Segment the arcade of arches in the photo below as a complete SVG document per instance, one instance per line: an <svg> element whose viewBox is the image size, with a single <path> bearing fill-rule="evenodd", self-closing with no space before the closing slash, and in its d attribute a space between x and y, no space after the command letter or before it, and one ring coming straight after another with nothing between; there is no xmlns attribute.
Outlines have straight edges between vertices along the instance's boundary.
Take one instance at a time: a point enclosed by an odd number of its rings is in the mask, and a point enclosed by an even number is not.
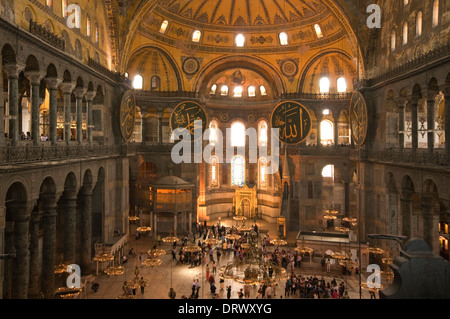
<svg viewBox="0 0 450 319"><path fill-rule="evenodd" d="M198 223L214 224L241 214L249 220L273 227L272 237L282 236L293 246L301 245L298 234L311 231L344 235L355 250L359 242L383 249L391 257L399 256L399 244L368 236L374 234L423 239L434 253L449 261L450 173L450 4L448 0L418 1L366 1L338 0L253 0L239 1L189 0L139 1L78 1L81 10L73 11L79 24L70 28L69 1L21 0L0 0L1 59L0 113L0 297L19 299L50 296L60 285L53 269L60 264L79 264L83 274L96 274L95 255L105 250L120 258L133 231L128 216L138 216L141 224L150 225L152 239L169 234L186 235L195 231ZM182 103L196 104L207 120L202 147L215 146L210 160L175 163L171 152L179 140L173 130L174 120L181 125L187 113L177 113ZM309 120L299 122L308 134L295 130L285 131L289 120L276 117L275 109L283 102L301 105ZM363 143L356 143L351 105L355 91L361 93L367 105L365 137ZM123 136L122 96L132 90L136 108L127 116L135 121L129 136ZM369 29L363 12L373 2L380 2L384 23L381 29ZM275 151L274 145L279 145L279 166L275 172L268 170ZM228 158L220 143L244 152ZM270 129L283 122L285 133L277 138ZM252 162L254 147L269 151ZM323 219L326 211L338 211L337 219ZM313 256L319 259L327 254L317 246ZM331 244L328 248L337 251L342 247ZM344 219L357 219L353 225Z"/></svg>

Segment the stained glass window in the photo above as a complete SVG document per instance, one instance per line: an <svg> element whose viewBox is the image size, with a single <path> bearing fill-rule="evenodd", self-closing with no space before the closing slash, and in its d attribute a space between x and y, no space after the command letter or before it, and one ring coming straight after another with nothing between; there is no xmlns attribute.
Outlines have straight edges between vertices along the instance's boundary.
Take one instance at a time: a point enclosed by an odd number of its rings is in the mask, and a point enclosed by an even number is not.
<svg viewBox="0 0 450 319"><path fill-rule="evenodd" d="M245 158L239 155L232 158L231 166L232 182L232 186L236 186L240 187L244 186L245 182Z"/></svg>

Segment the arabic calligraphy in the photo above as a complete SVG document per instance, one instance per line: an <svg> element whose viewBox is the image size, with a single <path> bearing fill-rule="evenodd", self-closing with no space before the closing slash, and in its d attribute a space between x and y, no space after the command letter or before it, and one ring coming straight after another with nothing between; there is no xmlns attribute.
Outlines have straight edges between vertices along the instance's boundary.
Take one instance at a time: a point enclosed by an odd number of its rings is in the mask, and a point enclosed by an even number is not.
<svg viewBox="0 0 450 319"><path fill-rule="evenodd" d="M134 93L130 90L124 93L121 103L120 110L120 127L123 139L126 141L130 140L133 134L135 124L136 114L136 107Z"/></svg>
<svg viewBox="0 0 450 319"><path fill-rule="evenodd" d="M171 116L170 121L171 130L181 129L186 128L186 134L190 134L191 141L194 139L194 132L199 129L202 135L206 129L207 122L206 113L200 105L195 102L183 102L178 105L174 110Z"/></svg>
<svg viewBox="0 0 450 319"><path fill-rule="evenodd" d="M350 106L350 118L352 134L355 144L360 146L364 144L367 135L368 123L368 113L367 106L365 100L363 96L360 92L356 92L353 94Z"/></svg>
<svg viewBox="0 0 450 319"><path fill-rule="evenodd" d="M307 109L302 105L296 102L290 101L280 103L275 109L272 114L272 127L279 130L279 140L287 144L297 144L302 142L307 138L311 131L311 118Z"/></svg>

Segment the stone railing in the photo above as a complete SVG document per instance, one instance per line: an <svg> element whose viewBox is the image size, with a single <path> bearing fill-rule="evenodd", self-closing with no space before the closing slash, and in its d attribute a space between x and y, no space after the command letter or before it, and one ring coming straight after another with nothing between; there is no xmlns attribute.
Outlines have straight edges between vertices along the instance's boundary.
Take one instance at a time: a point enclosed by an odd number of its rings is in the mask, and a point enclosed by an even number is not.
<svg viewBox="0 0 450 319"><path fill-rule="evenodd" d="M15 147L9 146L0 148L0 165L6 165L38 162L51 161L57 161L75 159L100 157L120 155L120 148L116 146L96 145L65 145L49 146L45 145L39 146L27 146L21 146Z"/></svg>
<svg viewBox="0 0 450 319"><path fill-rule="evenodd" d="M395 150L387 150L383 151L362 151L364 155L363 156L365 159L376 162L419 166L438 167L450 167L450 158L445 152L438 150L432 153L431 153L426 150L419 150L415 152L408 150L401 151Z"/></svg>
<svg viewBox="0 0 450 319"><path fill-rule="evenodd" d="M349 92L343 93L309 93L296 92L292 93L284 93L281 95L281 99L289 100L290 99L296 99L317 100L347 100L351 99L353 93Z"/></svg>
<svg viewBox="0 0 450 319"><path fill-rule="evenodd" d="M138 90L134 90L134 92L137 98L142 97L154 97L175 98L198 98L199 96L198 92L184 91L158 91Z"/></svg>
<svg viewBox="0 0 450 319"><path fill-rule="evenodd" d="M89 57L88 62L88 66L102 74L111 79L117 82L124 82L131 86L131 81L123 75L117 72L109 70L108 68L97 61Z"/></svg>
<svg viewBox="0 0 450 319"><path fill-rule="evenodd" d="M61 50L61 51L65 51L65 40L55 35L44 27L38 24L32 20L30 20L30 30L29 28L30 33L36 36L55 47Z"/></svg>

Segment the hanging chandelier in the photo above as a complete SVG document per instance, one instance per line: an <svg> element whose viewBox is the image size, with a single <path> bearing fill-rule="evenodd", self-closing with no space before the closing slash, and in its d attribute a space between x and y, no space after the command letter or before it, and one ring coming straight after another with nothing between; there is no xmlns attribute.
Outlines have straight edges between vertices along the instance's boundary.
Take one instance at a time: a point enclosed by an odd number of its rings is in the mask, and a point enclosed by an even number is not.
<svg viewBox="0 0 450 319"><path fill-rule="evenodd" d="M179 241L179 238L174 236L169 236L162 238L162 241L166 243L173 243Z"/></svg>
<svg viewBox="0 0 450 319"><path fill-rule="evenodd" d="M270 243L276 246L283 246L287 245L287 241L279 238L275 238L277 239L270 240Z"/></svg>
<svg viewBox="0 0 450 319"><path fill-rule="evenodd" d="M149 232L151 231L151 227L147 226L141 226L137 228L138 233L139 232L144 232L142 233Z"/></svg>
<svg viewBox="0 0 450 319"><path fill-rule="evenodd" d="M125 270L123 266L112 266L114 267L110 267L103 271L109 276L113 275L116 276L124 274Z"/></svg>

